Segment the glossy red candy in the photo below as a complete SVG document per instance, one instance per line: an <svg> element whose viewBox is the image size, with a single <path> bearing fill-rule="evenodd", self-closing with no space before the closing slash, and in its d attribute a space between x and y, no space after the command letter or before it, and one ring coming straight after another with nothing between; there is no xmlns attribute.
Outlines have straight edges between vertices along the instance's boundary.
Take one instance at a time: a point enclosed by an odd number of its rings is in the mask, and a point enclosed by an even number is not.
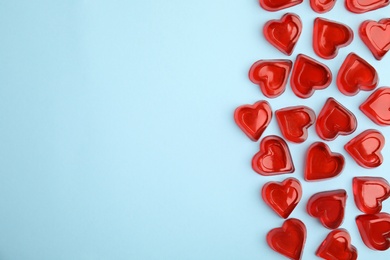
<svg viewBox="0 0 390 260"><path fill-rule="evenodd" d="M358 227L361 237L366 246L374 250L379 250L383 251L388 249L390 246L390 215L386 213L379 213L375 214L360 215L356 219L356 223Z"/></svg>
<svg viewBox="0 0 390 260"><path fill-rule="evenodd" d="M302 190L300 182L294 178L288 178L281 182L269 182L264 185L262 189L262 197L266 204L274 210L277 214L283 218L287 218L291 213L299 202L301 198L302 194Z"/></svg>
<svg viewBox="0 0 390 260"><path fill-rule="evenodd" d="M286 220L280 228L275 228L268 232L267 237L267 242L270 247L275 251L289 258L290 259L297 260L301 259L302 254L306 238L306 228L303 222L297 219L292 218Z"/></svg>
<svg viewBox="0 0 390 260"><path fill-rule="evenodd" d="M344 94L348 96L352 96L357 94L360 90L369 91L373 90L377 86L378 82L378 76L376 70L367 62L364 59L353 53L350 53L346 58L338 72L337 79L337 85L339 90Z"/></svg>
<svg viewBox="0 0 390 260"><path fill-rule="evenodd" d="M323 89L329 86L332 80L332 75L330 69L325 65L303 54L299 54L296 59L293 67L292 74L290 81L291 87L294 93L299 97L304 98L308 98L313 95L315 89L316 90Z"/></svg>
<svg viewBox="0 0 390 260"><path fill-rule="evenodd" d="M287 81L292 65L292 61L288 60L280 59L278 60L260 60L254 63L251 67L249 71L249 79L254 83L260 86L261 91L266 97L270 98L274 98L282 94L285 90L286 85Z"/></svg>
<svg viewBox="0 0 390 260"><path fill-rule="evenodd" d="M351 28L343 24L333 21L322 18L316 18L314 22L313 35L313 47L316 54L322 58L327 59L332 59L337 56L338 50L339 48L344 47L348 45L352 42L353 38L353 32Z"/></svg>
<svg viewBox="0 0 390 260"><path fill-rule="evenodd" d="M286 13L288 14L283 15L280 20L271 20L266 23L263 28L263 33L268 42L269 42L275 47L283 53L287 55L291 55L296 44L301 34L302 28L302 23L300 19L297 15L290 13Z"/></svg>
<svg viewBox="0 0 390 260"><path fill-rule="evenodd" d="M325 143L321 142L316 142L311 145L308 149L306 157L306 163L304 175L305 180L308 181L322 180L334 177L340 174L344 167L345 160L342 154L336 153L331 152L329 148Z"/></svg>
<svg viewBox="0 0 390 260"><path fill-rule="evenodd" d="M318 116L316 123L316 131L319 136L323 139L329 141L333 140L339 135L348 135L352 133L356 130L357 126L357 122L356 118L353 113L339 103L333 98L328 98L324 106Z"/></svg>
<svg viewBox="0 0 390 260"><path fill-rule="evenodd" d="M346 8L351 12L356 13L363 13L375 10L386 6L390 4L389 0L346 0L345 3Z"/></svg>
<svg viewBox="0 0 390 260"><path fill-rule="evenodd" d="M272 11L271 12L280 10L297 5L303 2L303 0L259 0L259 2L262 8L268 11Z"/></svg>
<svg viewBox="0 0 390 260"><path fill-rule="evenodd" d="M296 106L292 107L288 107L275 111L275 115L281 131L284 137L291 142L300 143L304 142L308 136L307 130L310 126L314 124L316 117L314 111L308 107L304 106Z"/></svg>
<svg viewBox="0 0 390 260"><path fill-rule="evenodd" d="M368 97L368 99L360 105L360 110L375 123L382 126L390 126L390 87L383 87L378 89Z"/></svg>
<svg viewBox="0 0 390 260"><path fill-rule="evenodd" d="M331 191L328 191L317 193L310 198L307 205L307 211L310 216L314 217L319 219L323 226L330 229L334 229L340 226L343 220L344 216L345 206L347 195L345 190L335 190Z"/></svg>
<svg viewBox="0 0 390 260"><path fill-rule="evenodd" d="M334 7L336 0L310 0L310 5L313 10L314 11L318 13L324 13L329 11Z"/></svg>
<svg viewBox="0 0 390 260"><path fill-rule="evenodd" d="M260 145L260 151L253 157L252 162L252 168L258 173L265 176L281 174L294 172L295 169L293 163L288 146L285 141L281 138L277 136L272 135L266 137L261 140Z"/></svg>
<svg viewBox="0 0 390 260"><path fill-rule="evenodd" d="M390 197L390 186L386 179L379 177L354 177L353 180L353 191L355 203L359 210L363 212L368 214L372 214L379 213L382 208L382 202Z"/></svg>
<svg viewBox="0 0 390 260"><path fill-rule="evenodd" d="M267 101L260 101L252 105L244 105L237 108L234 113L234 118L236 123L247 136L253 141L257 141L260 137L268 125L271 120L272 116L272 111L270 106Z"/></svg>
<svg viewBox="0 0 390 260"><path fill-rule="evenodd" d="M358 255L355 247L351 243L351 238L347 230L343 229L337 229L330 232L325 239L321 244L317 250L315 254L323 259L330 260L356 260Z"/></svg>
<svg viewBox="0 0 390 260"><path fill-rule="evenodd" d="M344 146L345 149L354 160L361 166L365 168L373 168L377 167L381 165L383 161L383 157L381 153L382 148L383 148L385 143L385 139L383 135L377 130L370 129L363 132L355 137Z"/></svg>
<svg viewBox="0 0 390 260"><path fill-rule="evenodd" d="M378 22L371 20L364 21L360 26L359 30L359 34L362 40L372 53L377 60L381 60L386 53L390 50L390 18L386 18L381 20Z"/></svg>

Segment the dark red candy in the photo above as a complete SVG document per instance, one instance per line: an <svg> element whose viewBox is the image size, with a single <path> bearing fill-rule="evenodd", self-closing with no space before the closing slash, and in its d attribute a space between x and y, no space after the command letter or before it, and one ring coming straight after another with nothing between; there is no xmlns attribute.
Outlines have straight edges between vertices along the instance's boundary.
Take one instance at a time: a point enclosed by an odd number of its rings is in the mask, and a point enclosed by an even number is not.
<svg viewBox="0 0 390 260"><path fill-rule="evenodd" d="M304 177L306 181L313 181L327 179L334 177L340 174L344 167L345 160L342 154L336 153L331 152L329 148L325 143L321 142L316 142L311 145L308 149L306 157L306 164L305 168Z"/></svg>
<svg viewBox="0 0 390 260"><path fill-rule="evenodd" d="M244 105L237 108L234 113L234 118L236 123L247 136L253 141L257 141L260 137L270 122L272 117L272 113L270 105L267 101L260 101L252 105Z"/></svg>
<svg viewBox="0 0 390 260"><path fill-rule="evenodd" d="M360 110L375 123L382 126L390 126L390 87L383 87L378 89L368 97L369 98L360 105Z"/></svg>
<svg viewBox="0 0 390 260"><path fill-rule="evenodd" d="M298 15L290 13L286 13L288 14L283 15L280 20L271 20L266 23L263 28L263 33L268 42L271 44L283 53L287 55L291 55L298 40L301 34L302 28L302 23Z"/></svg>
<svg viewBox="0 0 390 260"><path fill-rule="evenodd" d="M317 119L316 124L316 130L318 135L323 139L329 141L333 140L339 135L348 135L352 133L356 130L357 126L357 122L356 118L353 113L339 103L333 98L328 98Z"/></svg>
<svg viewBox="0 0 390 260"><path fill-rule="evenodd" d="M390 186L386 179L379 177L354 177L353 180L353 189L354 199L355 203L359 210L365 213L370 214L375 214L380 212L382 208L382 202L390 197Z"/></svg>
<svg viewBox="0 0 390 260"><path fill-rule="evenodd" d="M303 54L299 54L296 59L293 67L292 74L290 81L291 87L294 93L299 97L304 98L308 98L313 95L314 91L317 90L323 89L329 86L332 80L332 74L329 68L325 65Z"/></svg>
<svg viewBox="0 0 390 260"><path fill-rule="evenodd" d="M316 253L317 256L327 260L356 260L358 255L357 250L351 243L351 238L347 230L343 229L337 229L330 232L325 239L321 244L317 250Z"/></svg>
<svg viewBox="0 0 390 260"><path fill-rule="evenodd" d="M262 197L266 204L274 210L277 214L283 218L287 218L291 213L299 202L301 198L302 194L302 190L300 182L294 178L288 178L281 182L269 182L264 185L262 189Z"/></svg>
<svg viewBox="0 0 390 260"><path fill-rule="evenodd" d="M303 0L259 0L259 2L262 8L268 11L272 11L271 12L280 10L297 5L303 2Z"/></svg>
<svg viewBox="0 0 390 260"><path fill-rule="evenodd" d="M363 59L354 53L350 53L346 58L338 72L337 79L337 85L339 90L344 94L348 96L352 96L357 94L360 90L369 91L373 90L377 86L378 82L378 76L375 68Z"/></svg>
<svg viewBox="0 0 390 260"><path fill-rule="evenodd" d="M382 148L383 148L385 143L385 139L383 135L378 131L373 129L370 129L363 132L355 137L344 146L345 149L354 160L361 166L365 168L373 168L377 167L381 165L383 161L383 157L381 153Z"/></svg>
<svg viewBox="0 0 390 260"><path fill-rule="evenodd" d="M371 20L364 21L360 26L359 30L359 34L362 40L372 53L377 60L381 60L386 53L390 50L390 18L386 18L381 20L378 22Z"/></svg>
<svg viewBox="0 0 390 260"><path fill-rule="evenodd" d="M318 13L324 13L329 11L334 7L336 0L310 0L310 5L313 10L314 11Z"/></svg>
<svg viewBox="0 0 390 260"><path fill-rule="evenodd" d="M346 8L351 12L356 13L363 13L375 10L386 6L390 4L389 0L346 0L345 3Z"/></svg>
<svg viewBox="0 0 390 260"><path fill-rule="evenodd" d="M268 232L266 240L269 246L275 251L289 258L290 259L297 260L301 259L301 257L306 239L306 228L303 222L297 219L291 218L284 221L282 227L273 229Z"/></svg>
<svg viewBox="0 0 390 260"><path fill-rule="evenodd" d="M386 213L378 213L376 214L359 215L356 219L356 223L358 227L361 237L365 245L370 248L374 250L379 250L383 251L388 249L390 246L390 215Z"/></svg>
<svg viewBox="0 0 390 260"><path fill-rule="evenodd" d="M261 140L260 145L260 151L253 157L252 162L252 168L258 173L265 176L281 174L294 172L295 169L290 153L287 143L281 138L277 136L272 135L266 137Z"/></svg>
<svg viewBox="0 0 390 260"><path fill-rule="evenodd" d="M319 219L323 226L330 229L334 229L340 226L344 218L345 205L347 197L346 190L334 190L332 191L328 191L317 193L310 198L307 205L307 211L310 216L314 217Z"/></svg>
<svg viewBox="0 0 390 260"><path fill-rule="evenodd" d="M249 79L254 83L258 85L265 96L269 98L274 98L282 94L285 90L286 85L287 81L292 65L292 61L288 60L281 59L277 60L260 60L254 63L251 67L249 71Z"/></svg>
<svg viewBox="0 0 390 260"><path fill-rule="evenodd" d="M346 25L333 21L322 18L316 18L314 22L313 35L313 47L316 54L322 58L327 59L332 59L337 56L338 50L339 48L344 47L348 45L352 42L353 38L353 32L351 28Z"/></svg>
<svg viewBox="0 0 390 260"><path fill-rule="evenodd" d="M304 106L296 106L292 107L288 107L275 111L275 115L281 131L284 137L291 142L300 143L304 142L307 139L308 135L307 129L314 124L316 117L314 111L308 107Z"/></svg>

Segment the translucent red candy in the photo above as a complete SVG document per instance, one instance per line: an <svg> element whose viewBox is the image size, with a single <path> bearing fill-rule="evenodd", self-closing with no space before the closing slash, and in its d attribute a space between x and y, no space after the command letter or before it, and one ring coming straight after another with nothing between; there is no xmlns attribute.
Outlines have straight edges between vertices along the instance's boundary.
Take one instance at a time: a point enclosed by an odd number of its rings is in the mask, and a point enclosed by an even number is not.
<svg viewBox="0 0 390 260"><path fill-rule="evenodd" d="M327 59L332 59L337 56L338 50L339 48L344 47L348 45L352 42L353 38L353 32L351 28L343 24L333 21L322 18L317 18L314 20L313 35L313 48L316 54L322 58Z"/></svg>
<svg viewBox="0 0 390 260"><path fill-rule="evenodd" d="M316 142L311 145L308 149L306 157L306 163L304 175L305 180L308 181L322 180L334 177L340 174L344 167L345 160L342 154L336 153L331 152L329 148L325 143L321 142Z"/></svg>
<svg viewBox="0 0 390 260"><path fill-rule="evenodd" d="M377 86L378 82L378 76L376 70L367 62L364 59L353 53L350 53L346 58L338 72L337 79L337 85L339 90L344 94L350 96L356 95L360 90L369 91L373 90Z"/></svg>
<svg viewBox="0 0 390 260"><path fill-rule="evenodd" d="M381 151L385 143L385 139L383 135L377 130L370 129L363 132L355 137L344 146L345 149L354 160L361 166L365 168L373 168L377 167L381 165L383 161L383 157Z"/></svg>
<svg viewBox="0 0 390 260"><path fill-rule="evenodd" d="M357 126L357 122L356 118L353 113L339 103L333 98L328 98L317 119L316 124L316 130L318 135L323 139L329 141L333 140L339 135L348 135L352 133L356 130Z"/></svg>
<svg viewBox="0 0 390 260"><path fill-rule="evenodd" d="M389 0L346 0L345 3L346 8L351 12L356 13L363 13L375 10L386 6L390 4Z"/></svg>
<svg viewBox="0 0 390 260"><path fill-rule="evenodd" d="M360 110L375 123L382 126L390 126L390 87L383 87L378 89L368 97L366 101L363 102L360 106Z"/></svg>
<svg viewBox="0 0 390 260"><path fill-rule="evenodd" d="M368 214L372 214L379 213L382 208L382 202L390 197L390 186L386 179L379 177L353 177L353 189L354 199L355 203L359 210L363 212Z"/></svg>
<svg viewBox="0 0 390 260"><path fill-rule="evenodd" d="M287 218L295 208L299 202L301 198L302 194L302 190L300 182L294 178L288 178L281 182L269 182L264 185L262 189L262 197L266 204L274 210L277 214L283 218Z"/></svg>
<svg viewBox="0 0 390 260"><path fill-rule="evenodd" d="M390 241L389 237L390 231L390 215L386 213L379 213L375 214L359 215L356 219L356 223L358 227L361 237L365 245L370 248L374 250L379 250L383 251L388 249L390 246Z"/></svg>
<svg viewBox="0 0 390 260"><path fill-rule="evenodd" d="M377 60L381 60L386 53L390 50L390 18L386 18L381 20L378 22L371 20L364 21L360 26L359 30L359 34L362 40L372 53Z"/></svg>
<svg viewBox="0 0 390 260"><path fill-rule="evenodd" d="M252 168L258 173L265 176L281 174L294 172L295 168L291 157L289 149L285 141L281 138L277 136L272 135L266 137L261 140L260 145L260 151L253 157L252 162Z"/></svg>
<svg viewBox="0 0 390 260"><path fill-rule="evenodd" d="M297 219L291 218L284 221L282 227L273 229L267 233L267 242L270 247L275 251L291 259L295 260L299 260L301 257L306 239L306 228L303 222Z"/></svg>
<svg viewBox="0 0 390 260"><path fill-rule="evenodd" d="M332 80L332 74L329 68L325 65L303 54L299 54L296 59L293 67L292 74L290 81L291 87L294 93L299 97L304 98L308 98L313 95L314 91L317 90L323 89L329 86Z"/></svg>
<svg viewBox="0 0 390 260"><path fill-rule="evenodd" d="M336 0L310 0L310 5L313 10L314 11L318 13L324 13L329 11L334 7Z"/></svg>
<svg viewBox="0 0 390 260"><path fill-rule="evenodd" d="M297 5L303 2L303 0L259 0L259 2L262 8L268 11L272 11L271 12L280 10Z"/></svg>
<svg viewBox="0 0 390 260"><path fill-rule="evenodd" d="M293 63L290 60L280 59L277 60L260 60L254 63L251 67L249 71L249 79L254 83L258 85L265 96L270 98L274 98L282 94L285 90L286 85L289 74Z"/></svg>
<svg viewBox="0 0 390 260"><path fill-rule="evenodd" d="M304 106L296 106L292 107L288 107L275 111L275 115L280 128L281 132L286 139L292 142L298 143L302 143L307 139L308 135L307 130L310 126L314 124L316 117L314 111L308 107Z"/></svg>
<svg viewBox="0 0 390 260"><path fill-rule="evenodd" d="M298 15L290 13L286 13L288 14L283 15L280 20L271 20L266 23L263 28L263 33L268 42L270 43L279 50L283 53L287 55L291 55L298 40L301 34L302 28L302 23Z"/></svg>
<svg viewBox="0 0 390 260"><path fill-rule="evenodd" d="M351 244L351 238L347 230L343 229L337 229L330 232L325 239L321 244L317 250L316 253L317 256L327 260L356 260L358 255L356 248Z"/></svg>
<svg viewBox="0 0 390 260"><path fill-rule="evenodd" d="M252 105L244 105L237 108L234 113L234 119L236 123L247 136L253 141L257 141L260 137L268 125L271 120L272 116L272 111L270 106L267 101L260 101Z"/></svg>
<svg viewBox="0 0 390 260"><path fill-rule="evenodd" d="M309 200L307 206L307 211L310 216L314 217L319 219L323 226L330 229L334 229L340 226L343 221L344 217L345 206L347 195L345 190L335 190L331 191L327 191L314 194Z"/></svg>

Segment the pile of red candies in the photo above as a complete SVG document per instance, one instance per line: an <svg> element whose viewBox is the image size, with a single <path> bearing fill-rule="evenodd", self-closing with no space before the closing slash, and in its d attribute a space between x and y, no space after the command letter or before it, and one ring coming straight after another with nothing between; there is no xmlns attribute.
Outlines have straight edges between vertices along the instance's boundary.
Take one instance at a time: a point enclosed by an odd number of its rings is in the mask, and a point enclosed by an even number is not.
<svg viewBox="0 0 390 260"><path fill-rule="evenodd" d="M249 79L259 86L263 94L269 98L275 98L284 93L290 73L290 85L296 96L305 99L311 97L315 91L327 88L332 80L332 73L326 65L303 54L298 54L294 63L288 59L260 60L253 64L249 72ZM325 141L332 141L340 135L350 135L357 129L357 120L353 113L331 96L325 103L318 116L308 106L296 106L283 108L274 112L281 133L286 140L295 143L303 143L308 137L307 129L314 124L318 136ZM273 250L291 259L301 259L306 237L306 228L303 222L295 218L287 219L299 202L302 195L301 183L296 178L288 178L281 182L268 182L263 186L261 194L266 204L285 220L282 227L273 229L267 233L267 242ZM390 186L386 179L379 177L354 177L352 183L354 200L358 209L365 214L356 217L356 223L363 242L372 250L387 250L390 246L390 214L381 212L383 201L390 197ZM390 126L390 87L377 88L379 80L375 68L355 53L350 53L339 68L336 83L340 92L348 96L354 96L360 91L374 91L360 106L360 110L377 125ZM344 229L338 229L343 220L347 194L344 189L315 193L309 200L306 208L309 215L318 219L323 226L332 230L318 248L315 255L325 259L357 259L357 250L351 243L350 234ZM259 152L255 154L252 160L252 169L261 175L268 176L295 172L288 145L284 139L274 134L261 139ZM322 18L315 18L313 29L313 50L322 59L332 59L337 56L339 48L349 45L353 39L353 31L347 25ZM326 143L321 141L313 143L306 152L304 175L306 181L320 181L338 176L343 170L345 161L344 156L338 153L332 152ZM381 151L386 142L384 136L378 130L370 129L359 134L346 143L344 147L347 153L363 168L374 168L380 166L383 161ZM278 20L268 21L263 28L263 33L267 41L284 54L291 55L302 31L302 22L297 14L287 13ZM269 124L273 115L270 104L263 100L251 105L244 105L237 108L234 113L235 122L252 141L258 141ZM368 20L361 23L359 30L359 36L378 61L390 50L390 17L378 21ZM389 5L389 0L346 0L345 5L348 10L354 13L362 13L378 9ZM268 11L276 11L300 4L304 0L260 0L261 7ZM324 13L333 8L336 0L310 0L310 5L315 12Z"/></svg>

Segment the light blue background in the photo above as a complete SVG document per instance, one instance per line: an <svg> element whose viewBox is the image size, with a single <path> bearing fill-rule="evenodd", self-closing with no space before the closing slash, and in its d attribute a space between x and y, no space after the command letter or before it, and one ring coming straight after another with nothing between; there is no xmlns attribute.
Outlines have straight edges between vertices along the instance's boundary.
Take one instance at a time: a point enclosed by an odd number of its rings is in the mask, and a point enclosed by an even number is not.
<svg viewBox="0 0 390 260"><path fill-rule="evenodd" d="M299 6L275 13L267 13L259 7L257 0L141 1L127 0L72 0L64 1L42 0L0 0L0 259L283 259L265 244L265 235L270 229L281 225L283 221L264 204L259 195L262 185L269 180L282 180L288 176L261 177L251 170L250 161L259 146L247 138L233 122L232 113L237 106L265 98L247 78L247 70L253 62L261 58L286 58L264 40L260 32L263 24L270 19L277 19L287 11L299 13L304 23L304 31L291 60L301 51L316 58L311 47L312 20L318 15L311 11L308 1ZM360 169L341 148L352 136L339 138L329 144L332 150L343 153L347 160L347 167L340 177L325 182L303 183L304 195L301 202L291 216L302 219L309 231L303 259L315 259L314 252L329 231L305 213L305 203L313 193L328 189L345 188L349 195L345 222L341 226L348 229L361 258L390 259L390 253L370 251L361 241L353 219L359 213L353 202L350 184L353 175L389 176L390 160L390 144L383 151L387 160L381 167L373 170ZM390 54L379 63L375 60L356 34L359 23L368 17L377 20L389 15L390 7L363 15L354 15L344 10L343 1L338 1L334 10L321 16L351 24L356 39L333 60L325 61L336 77L337 69L350 51L357 52L378 68L381 86L390 84ZM318 113L327 97L334 96L354 112L359 119L359 128L353 136L367 128L377 128L389 137L389 129L376 126L358 110L358 106L370 93L361 93L353 98L342 96L333 83L328 89L317 93L308 101L294 96L289 88L280 99L270 101L274 110L291 105L308 104ZM309 140L301 145L289 144L297 171L292 176L302 179L304 150L313 142L319 140L311 127ZM265 134L281 134L273 120ZM384 210L390 212L390 201L384 203Z"/></svg>

